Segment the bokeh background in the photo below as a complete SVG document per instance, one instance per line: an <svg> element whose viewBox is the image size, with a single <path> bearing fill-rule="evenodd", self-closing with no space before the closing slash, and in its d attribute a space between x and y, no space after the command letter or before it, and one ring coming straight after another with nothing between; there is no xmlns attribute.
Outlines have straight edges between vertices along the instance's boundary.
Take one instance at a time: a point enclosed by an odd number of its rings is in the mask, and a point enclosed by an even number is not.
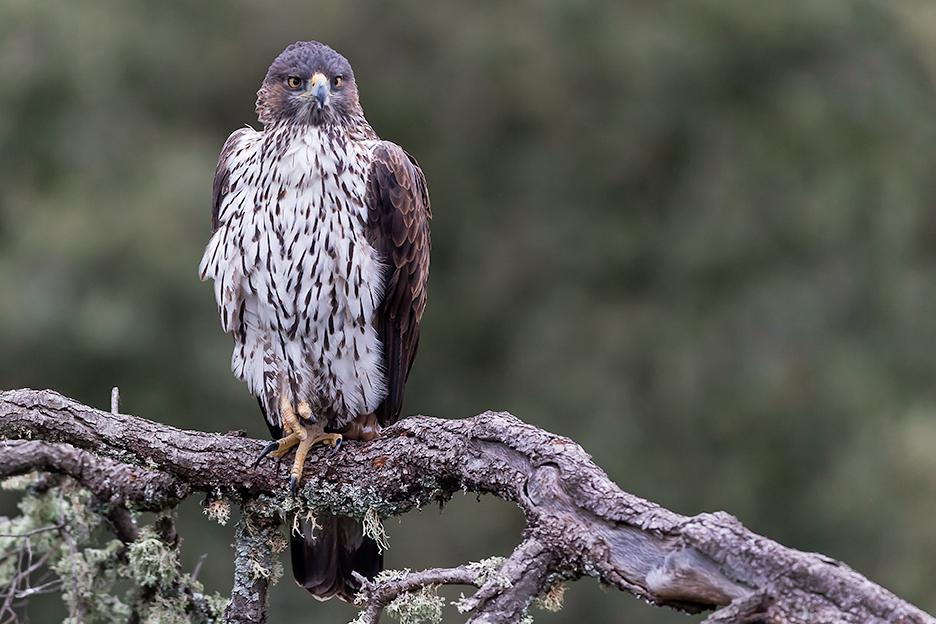
<svg viewBox="0 0 936 624"><path fill-rule="evenodd" d="M0 387L51 387L92 405L107 406L111 385L121 387L124 411L184 427L267 435L253 400L229 372L230 339L220 331L210 286L197 281L196 268L209 234L210 186L218 150L232 129L255 122L254 94L272 57L293 40L315 38L332 44L353 62L368 118L382 137L400 143L419 159L428 177L434 210L430 301L405 410L455 419L498 408L579 441L622 487L684 513L728 509L751 528L792 546L836 556L926 610L936 610L936 5L929 1L523 0L512 2L197 2L2 0L0 21ZM389 522L391 567L443 565L510 553L523 523L509 504L466 497ZM562 612L537 615L541 622L686 622L700 619L656 609L585 579L571 586ZM181 511L186 567L207 553L200 577L211 590L230 589L232 528L213 524L192 500ZM288 581L273 590L271 621L347 622L355 612L345 604L318 604ZM53 597L33 608L32 622L54 621L62 616Z"/></svg>

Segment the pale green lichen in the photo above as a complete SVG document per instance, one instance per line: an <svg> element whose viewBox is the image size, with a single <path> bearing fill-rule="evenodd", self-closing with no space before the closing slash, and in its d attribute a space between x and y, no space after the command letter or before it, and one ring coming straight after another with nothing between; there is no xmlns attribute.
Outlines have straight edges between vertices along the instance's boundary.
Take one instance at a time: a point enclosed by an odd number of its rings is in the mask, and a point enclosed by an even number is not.
<svg viewBox="0 0 936 624"><path fill-rule="evenodd" d="M141 527L137 540L128 545L116 540L102 541L103 509L94 503L90 494L71 480L31 474L2 481L2 488L24 492L16 518L0 518L0 534L16 536L0 538L0 583L7 584L17 574L15 555L27 540L33 557L47 557L48 568L60 576L63 585L62 596L70 613L83 622L122 623L132 618L144 623L177 624L192 622L204 624L220 622L228 599L218 594L206 595L202 586L180 570L177 540L166 541L155 525ZM280 531L270 530L270 518L292 514L295 529L304 521L319 529L315 511L345 515L361 519L365 533L387 549L387 536L380 517L404 510L380 499L379 494L359 485L323 483L307 486L304 498L295 499L287 496L265 497L255 503L238 526L239 549L251 553L237 573L247 578L275 583L284 571L276 555L289 544ZM403 624L439 624L446 603L433 585L397 597L384 610ZM493 557L471 564L478 584L495 584L502 589L510 588L509 579L499 573L505 559ZM218 494L206 505L205 514L223 524L229 519L231 505ZM552 611L560 608L564 587L557 584L533 604ZM397 579L411 572L388 570L376 577L378 582ZM525 611L522 621L527 624L533 620Z"/></svg>
<svg viewBox="0 0 936 624"><path fill-rule="evenodd" d="M104 524L102 513L107 510L95 504L90 494L71 480L33 474L4 481L3 488L25 491L19 505L20 515L13 518L0 518L0 534L17 536L0 538L0 584L8 586L20 573L17 567L18 555L27 547L34 561L44 557L47 568L60 577L61 595L69 614L64 624L127 622L134 615L141 622L177 624L193 622L201 624L220 623L226 599L217 594L206 595L202 586L180 570L178 544L165 544L154 527L141 527L137 541L128 545L106 537L107 533L98 529ZM42 488L35 488L41 477Z"/></svg>
<svg viewBox="0 0 936 624"><path fill-rule="evenodd" d="M467 565L475 575L475 582L478 587L482 586L489 582L494 583L500 589L507 589L512 585L509 579L499 572L505 561L504 557L491 557L475 562L471 562ZM466 613L474 606L472 599L461 594L459 598L451 603L457 609L459 613Z"/></svg>
<svg viewBox="0 0 936 624"><path fill-rule="evenodd" d="M265 579L271 586L277 584L283 575L283 567L279 559L274 559L270 560L264 557L264 561L253 559L250 560L250 574L251 580Z"/></svg>
<svg viewBox="0 0 936 624"><path fill-rule="evenodd" d="M412 592L400 594L383 609L389 614L395 617L403 624L437 624L442 621L442 616L446 601L438 593L438 586L429 585ZM475 575L474 582L480 586L493 583L499 590L509 589L513 584L500 572L505 561L504 557L492 557L476 562L469 563L468 567ZM530 603L536 607L550 611L557 611L561 608L565 587L560 583L556 583L547 590L542 597L536 598ZM412 573L410 569L405 568L397 570L392 569L382 571L373 579L377 585L403 579ZM465 613L475 606L470 598L461 595L460 599L450 602L461 613ZM527 608L521 615L520 624L532 624L533 619ZM355 604L362 606L366 604L367 593L363 592L355 599ZM349 624L362 624L364 616L363 611Z"/></svg>
<svg viewBox="0 0 936 624"><path fill-rule="evenodd" d="M177 551L159 538L151 527L147 527L141 530L137 540L128 546L128 557L131 575L135 582L142 587L168 589L179 576L179 563Z"/></svg>
<svg viewBox="0 0 936 624"><path fill-rule="evenodd" d="M304 512L298 511L293 515L293 519L291 527L291 534L300 538L303 534L303 530L302 523L310 525L310 534L314 541L316 537L316 531L323 527L319 524L317 516L310 510L305 510Z"/></svg>
<svg viewBox="0 0 936 624"><path fill-rule="evenodd" d="M365 514L362 523L363 534L376 542L379 552L382 553L389 549L389 541L388 536L379 516L374 508L370 508Z"/></svg>
<svg viewBox="0 0 936 624"><path fill-rule="evenodd" d="M269 579L271 573L271 569L264 566L259 561L253 560L251 562L251 576L252 580L265 579Z"/></svg>
<svg viewBox="0 0 936 624"><path fill-rule="evenodd" d="M124 622L130 614L130 608L121 600L111 595L111 589L124 570L121 558L123 544L116 540L111 540L102 548L89 547L62 555L59 559L49 567L63 579L62 598L71 613L82 611L95 614L95 620L103 622Z"/></svg>
<svg viewBox="0 0 936 624"><path fill-rule="evenodd" d="M405 568L401 569L386 569L379 572L374 578L374 582L381 583L398 580L404 578L412 573L409 568Z"/></svg>
<svg viewBox="0 0 936 624"><path fill-rule="evenodd" d="M505 561L504 557L492 557L467 564L476 574L475 581L480 586L491 583L495 584L501 590L509 589L512 585L509 579L500 572ZM554 612L561 610L566 587L557 581L542 596L536 597L532 600L531 605L543 610ZM459 599L451 603L461 613L466 613L475 606L470 597L466 597L462 594ZM520 624L532 624L533 618L527 607L521 615Z"/></svg>
<svg viewBox="0 0 936 624"><path fill-rule="evenodd" d="M442 621L442 614L445 603L445 599L438 595L436 586L426 586L417 591L402 594L389 603L385 608L386 613L398 619L401 624L437 624Z"/></svg>
<svg viewBox="0 0 936 624"><path fill-rule="evenodd" d="M11 491L20 491L25 490L35 482L37 477L37 473L32 472L21 475L9 477L0 481L0 489Z"/></svg>
<svg viewBox="0 0 936 624"><path fill-rule="evenodd" d="M500 574L500 570L505 561L505 557L489 557L476 562L469 563L468 566L476 575L476 581L479 585L483 585L491 578L496 576L495 580L500 588L506 588L511 585L510 580Z"/></svg>
<svg viewBox="0 0 936 624"><path fill-rule="evenodd" d="M413 508L414 504L405 500L388 501L380 492L371 486L365 486L352 482L336 482L321 480L311 480L302 488L302 506L317 511L326 511L334 515L346 516L362 520L370 510L384 517L399 515Z"/></svg>
<svg viewBox="0 0 936 624"><path fill-rule="evenodd" d="M142 616L142 620L143 624L190 624L192 620L185 608L185 604L177 600L172 600L162 596L156 596L150 603L146 611Z"/></svg>
<svg viewBox="0 0 936 624"><path fill-rule="evenodd" d="M211 619L206 621L212 622L216 621L219 622L222 620L224 611L230 599L227 597L216 592L211 594L204 594L200 593L195 595L195 602L198 603L203 612L210 615Z"/></svg>
<svg viewBox="0 0 936 624"><path fill-rule="evenodd" d="M235 590L252 587L255 582L262 580L272 585L277 583L283 575L283 565L276 555L287 547L288 543L279 530L279 522L270 522L277 517L277 509L255 501L245 508L236 528L235 553Z"/></svg>
<svg viewBox="0 0 936 624"><path fill-rule="evenodd" d="M384 608L385 612L399 620L401 624L437 624L441 622L445 600L438 594L436 586L426 586L416 591L405 593L398 596ZM380 571L373 580L377 584L395 581L406 577L411 573L411 569L389 570ZM362 605L367 601L366 593L362 593L355 599L355 604ZM365 613L363 610L350 624L360 624L363 620Z"/></svg>
<svg viewBox="0 0 936 624"><path fill-rule="evenodd" d="M467 565L475 575L475 583L480 587L490 582L496 585L501 590L509 588L512 584L508 578L499 572L505 561L504 557L489 557L476 562L471 562ZM470 598L466 597L462 594L459 598L451 603L461 613L467 613L472 607L472 602Z"/></svg>

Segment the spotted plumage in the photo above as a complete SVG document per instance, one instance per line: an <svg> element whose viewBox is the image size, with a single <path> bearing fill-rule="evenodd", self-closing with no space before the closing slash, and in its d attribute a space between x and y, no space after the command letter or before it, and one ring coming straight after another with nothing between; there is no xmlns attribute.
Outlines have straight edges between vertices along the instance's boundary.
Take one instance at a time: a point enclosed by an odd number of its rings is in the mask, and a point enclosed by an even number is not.
<svg viewBox="0 0 936 624"><path fill-rule="evenodd" d="M344 431L369 414L385 426L399 418L405 384L418 343L419 325L425 308L429 258L429 200L423 175L417 163L396 145L379 139L364 117L351 67L341 55L317 42L301 42L288 47L272 64L258 94L257 109L263 130L244 128L233 132L222 149L213 186L212 234L200 266L201 279L212 279L223 330L234 336L232 370L258 399L270 430L276 438L289 429L287 416L306 407L310 419L330 431ZM325 536L350 553L346 567L324 572L297 571L297 579L318 596L346 595L356 586L350 575L352 560L369 541L345 527ZM307 565L316 564L313 544L305 542Z"/></svg>

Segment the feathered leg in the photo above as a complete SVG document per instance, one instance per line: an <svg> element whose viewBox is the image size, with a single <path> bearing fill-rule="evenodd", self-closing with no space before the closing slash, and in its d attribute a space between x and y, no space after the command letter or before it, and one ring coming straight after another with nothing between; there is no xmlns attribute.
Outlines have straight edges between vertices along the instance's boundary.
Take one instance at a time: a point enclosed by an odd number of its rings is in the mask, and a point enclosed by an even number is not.
<svg viewBox="0 0 936 624"><path fill-rule="evenodd" d="M347 439L368 442L379 436L381 428L374 413L358 415L351 423L341 430L342 435Z"/></svg>

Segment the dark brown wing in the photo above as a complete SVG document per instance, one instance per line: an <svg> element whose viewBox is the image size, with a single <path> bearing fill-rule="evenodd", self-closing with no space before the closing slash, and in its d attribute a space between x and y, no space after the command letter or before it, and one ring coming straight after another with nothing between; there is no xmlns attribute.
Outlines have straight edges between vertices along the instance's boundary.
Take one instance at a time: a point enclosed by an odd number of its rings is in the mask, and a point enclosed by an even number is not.
<svg viewBox="0 0 936 624"><path fill-rule="evenodd" d="M375 148L374 159L369 173L366 200L368 211L367 237L370 243L378 252L385 265L385 286L383 299L376 313L377 332L383 346L388 388L387 397L377 410L378 421L386 427L396 421L402 408L404 388L418 345L420 324L426 304L430 249L429 225L431 213L425 178L417 162L400 147L384 141Z"/></svg>

